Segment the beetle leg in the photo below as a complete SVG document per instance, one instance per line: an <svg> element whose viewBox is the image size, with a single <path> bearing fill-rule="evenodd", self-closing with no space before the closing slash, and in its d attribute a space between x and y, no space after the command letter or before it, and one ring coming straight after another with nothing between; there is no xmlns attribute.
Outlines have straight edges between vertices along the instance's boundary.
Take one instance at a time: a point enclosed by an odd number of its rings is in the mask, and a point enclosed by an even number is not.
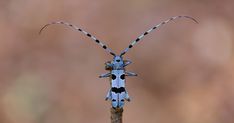
<svg viewBox="0 0 234 123"><path fill-rule="evenodd" d="M130 101L131 100L129 95L126 89L125 93L126 93L125 98L129 103Z"/></svg>
<svg viewBox="0 0 234 123"><path fill-rule="evenodd" d="M111 73L106 73L99 76L99 78L101 78L110 77L111 75Z"/></svg>
<svg viewBox="0 0 234 123"><path fill-rule="evenodd" d="M132 63L130 60L124 60L124 67Z"/></svg>
<svg viewBox="0 0 234 123"><path fill-rule="evenodd" d="M137 76L137 74L132 72L125 72L125 75L128 76Z"/></svg>
<svg viewBox="0 0 234 123"><path fill-rule="evenodd" d="M105 100L111 100L111 90L110 88L106 96Z"/></svg>

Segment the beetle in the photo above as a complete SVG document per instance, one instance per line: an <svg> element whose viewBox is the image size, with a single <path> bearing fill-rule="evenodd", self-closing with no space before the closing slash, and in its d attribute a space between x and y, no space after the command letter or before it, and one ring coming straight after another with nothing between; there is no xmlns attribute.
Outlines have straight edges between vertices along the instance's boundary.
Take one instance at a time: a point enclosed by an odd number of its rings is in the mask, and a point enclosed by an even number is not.
<svg viewBox="0 0 234 123"><path fill-rule="evenodd" d="M125 60L123 59L123 55L125 54L136 44L145 36L149 34L153 30L157 29L163 25L167 24L167 23L179 18L186 18L198 23L195 19L189 16L174 16L160 23L141 34L141 35L131 42L131 44L126 48L118 55L113 52L110 48L101 41L94 36L80 28L72 24L62 21L58 21L47 24L43 26L39 32L39 34L47 27L50 25L57 24L61 24L69 27L84 34L90 38L100 46L108 53L112 55L113 55L113 60L105 63L105 69L109 71L108 73L103 74L98 77L102 78L106 78L107 77L111 79L110 86L111 84L111 88L109 89L105 99L111 101L112 103L112 107L115 108L123 108L125 100L130 102L130 98L125 86L125 80L126 76L137 76L137 74L132 72L125 71L125 67L132 63L130 60Z"/></svg>

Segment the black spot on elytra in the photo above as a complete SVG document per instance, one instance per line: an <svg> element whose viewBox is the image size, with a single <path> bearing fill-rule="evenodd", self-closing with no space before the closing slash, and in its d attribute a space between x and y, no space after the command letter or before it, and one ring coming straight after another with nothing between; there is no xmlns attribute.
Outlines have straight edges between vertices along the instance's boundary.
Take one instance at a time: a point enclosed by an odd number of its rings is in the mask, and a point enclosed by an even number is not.
<svg viewBox="0 0 234 123"><path fill-rule="evenodd" d="M77 29L80 31L82 31L82 29Z"/></svg>
<svg viewBox="0 0 234 123"><path fill-rule="evenodd" d="M124 99L121 99L121 102L124 102Z"/></svg>
<svg viewBox="0 0 234 123"><path fill-rule="evenodd" d="M123 80L125 79L125 74L123 74L119 77Z"/></svg>
<svg viewBox="0 0 234 123"><path fill-rule="evenodd" d="M156 26L152 28L154 29L158 28L156 27Z"/></svg>
<svg viewBox="0 0 234 123"><path fill-rule="evenodd" d="M118 88L114 87L113 88L112 86L111 91L115 93L120 93L125 92L125 88L123 87Z"/></svg>
<svg viewBox="0 0 234 123"><path fill-rule="evenodd" d="M120 62L120 60L118 59L115 61Z"/></svg>
<svg viewBox="0 0 234 123"><path fill-rule="evenodd" d="M132 48L133 46L134 45L129 45L129 48Z"/></svg>
<svg viewBox="0 0 234 123"><path fill-rule="evenodd" d="M115 102L116 100L117 99L113 99L111 100Z"/></svg>
<svg viewBox="0 0 234 123"><path fill-rule="evenodd" d="M145 32L144 35L147 35L148 33L149 32Z"/></svg>
<svg viewBox="0 0 234 123"><path fill-rule="evenodd" d="M68 25L72 27L74 25L70 24Z"/></svg>
<svg viewBox="0 0 234 123"><path fill-rule="evenodd" d="M113 81L114 79L115 81L116 77L113 73L111 76Z"/></svg>
<svg viewBox="0 0 234 123"><path fill-rule="evenodd" d="M106 49L107 48L104 44L103 48Z"/></svg>
<svg viewBox="0 0 234 123"><path fill-rule="evenodd" d="M165 21L161 23L163 24L167 23L165 22Z"/></svg>

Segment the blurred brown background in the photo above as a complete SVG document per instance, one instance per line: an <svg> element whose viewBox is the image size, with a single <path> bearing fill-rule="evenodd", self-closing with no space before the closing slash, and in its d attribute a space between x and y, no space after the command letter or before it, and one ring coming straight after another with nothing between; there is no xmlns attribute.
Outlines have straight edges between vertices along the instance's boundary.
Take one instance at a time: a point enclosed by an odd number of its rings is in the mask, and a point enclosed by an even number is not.
<svg viewBox="0 0 234 123"><path fill-rule="evenodd" d="M110 123L110 102L103 101L109 87L109 79L98 79L99 74L105 73L103 62L113 59L110 55L81 33L73 31L61 25L50 26L39 37L38 32L44 24L54 21L63 20L75 24L94 35L105 43L115 52L120 53L132 40L151 27L172 16L181 15L188 15L198 19L199 25L187 19L180 19L168 24L148 35L123 57L134 61L126 70L136 72L140 76L127 79L127 88L133 101L126 104L124 114L124 123L234 123L234 62L233 54L234 26L234 4L233 0L118 0L114 1L108 0L0 0L0 80L0 123Z"/></svg>

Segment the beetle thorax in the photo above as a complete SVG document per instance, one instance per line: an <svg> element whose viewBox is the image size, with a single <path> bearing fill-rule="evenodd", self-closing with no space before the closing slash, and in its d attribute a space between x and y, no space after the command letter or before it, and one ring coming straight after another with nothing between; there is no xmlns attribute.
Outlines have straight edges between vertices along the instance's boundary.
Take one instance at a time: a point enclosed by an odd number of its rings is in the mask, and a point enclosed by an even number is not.
<svg viewBox="0 0 234 123"><path fill-rule="evenodd" d="M122 57L117 55L115 56L114 57L111 63L112 65L112 69L115 70L123 70L124 68L124 62Z"/></svg>

